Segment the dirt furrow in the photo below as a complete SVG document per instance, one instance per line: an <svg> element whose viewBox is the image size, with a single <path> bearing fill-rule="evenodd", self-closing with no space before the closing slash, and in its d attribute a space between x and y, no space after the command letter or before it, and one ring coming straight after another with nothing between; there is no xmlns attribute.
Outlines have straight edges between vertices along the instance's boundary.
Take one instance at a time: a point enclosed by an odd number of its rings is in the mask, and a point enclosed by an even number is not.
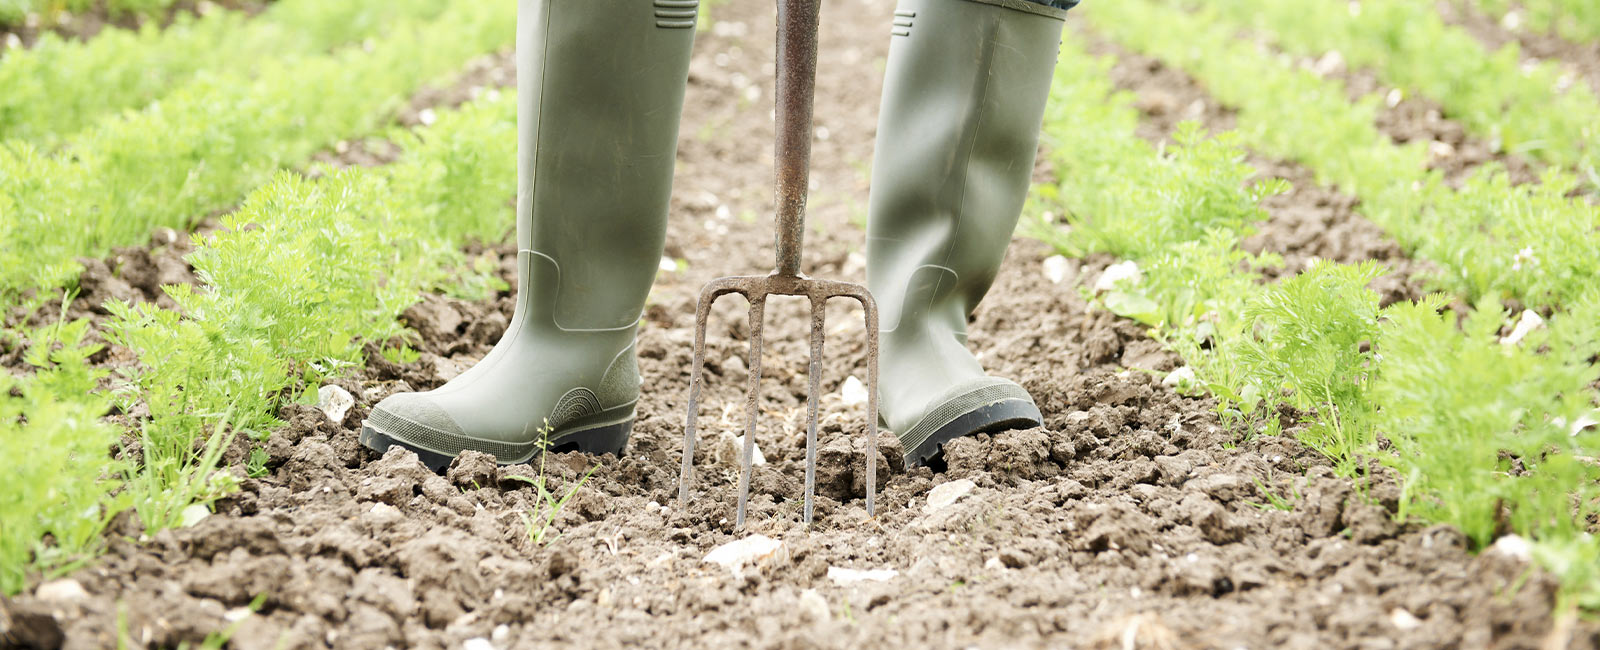
<svg viewBox="0 0 1600 650"><path fill-rule="evenodd" d="M1464 29L1490 50L1497 50L1511 43L1518 44L1524 62L1551 61L1564 66L1574 80L1583 80L1593 92L1600 95L1600 43L1575 43L1552 33L1539 33L1522 24L1515 11L1498 21L1461 1L1442 0L1436 3L1440 14L1446 22Z"/></svg>
<svg viewBox="0 0 1600 650"><path fill-rule="evenodd" d="M968 647L1283 647L1310 648L1594 645L1593 625L1552 626L1555 581L1507 553L1470 554L1453 529L1392 522L1397 486L1386 478L1362 487L1334 476L1325 459L1290 438L1243 434L1220 420L1210 399L1179 395L1142 369L1167 370L1178 362L1133 323L1088 308L1073 282L1051 283L1042 268L1045 246L1020 239L971 326L971 340L989 369L1020 380L1039 400L1047 426L953 442L942 468L904 471L892 436L874 451L865 449L860 406L845 406L839 390L849 375L861 376L862 332L842 313L830 315L817 523L810 531L798 525L806 322L793 302L769 307L760 446L768 462L755 470L751 529L783 541L779 551L737 573L701 560L710 549L734 539L731 435L744 378L742 304L720 303L711 335L697 497L684 509L674 499L687 384L694 299L702 282L720 274L758 271L770 265L771 6L730 2L696 44L667 253L687 262L682 271L662 272L639 335L644 392L633 439L622 458L553 453L544 466L500 467L469 453L438 477L402 451L378 459L357 444L355 430L372 405L392 391L435 386L484 352L509 320L510 293L481 304L432 297L407 315L429 356L404 365L375 358L342 384L358 405L336 422L310 405L284 407L285 427L265 443L271 475L249 480L202 522L136 543L131 521L118 521L107 558L72 575L87 595L61 587L27 592L10 609L55 622L72 648L113 645L120 623L133 646L176 645L238 620L233 647L458 647L476 638L494 647ZM831 0L824 6L812 220L805 266L816 275L860 280L865 183L891 6L878 1ZM523 477L542 474L557 494L575 490L541 544L529 538L545 511ZM866 452L883 468L878 517L866 517L860 468ZM931 486L971 480L970 493L942 509L927 504ZM893 569L886 582L842 580L834 569ZM1077 276L1086 282L1111 260L1094 259ZM260 593L264 604L253 615L245 606ZM498 249L508 274L513 251Z"/></svg>
<svg viewBox="0 0 1600 650"><path fill-rule="evenodd" d="M1384 304L1420 298L1426 293L1420 276L1430 270L1427 262L1411 259L1380 227L1359 214L1359 198L1318 183L1313 172L1301 164L1249 152L1248 163L1258 170L1257 180L1279 178L1290 182L1290 190L1262 201L1271 218L1258 224L1256 233L1244 242L1244 248L1254 253L1273 252L1285 258L1283 268L1263 270L1269 279L1302 271L1314 258L1349 264L1370 260L1380 261L1391 270L1373 282L1372 288L1380 294ZM1213 99L1203 86L1189 75L1154 58L1139 54L1099 36L1078 22L1073 32L1093 55L1114 57L1112 78L1117 87L1135 94L1135 106L1143 115L1137 133L1150 142L1171 144L1178 125L1184 121L1199 121L1213 134L1236 129L1235 111Z"/></svg>
<svg viewBox="0 0 1600 650"><path fill-rule="evenodd" d="M118 247L103 259L80 258L85 270L79 275L77 291L65 312L68 319L106 316L103 306L107 301L152 302L165 309L176 309L176 305L160 288L167 284L193 284L196 280L191 266L183 258L193 250L191 235L208 233L220 228L219 216L231 210L224 210L200 220L188 233L169 228L158 228L144 245ZM432 124L437 111L457 108L487 92L515 92L515 63L510 49L476 58L447 83L427 85L413 94L397 112L393 123L409 129ZM354 166L375 167L392 163L403 153L399 147L378 134L339 142L314 154L305 172L310 177L322 176L321 166L336 169ZM7 329L23 326L38 327L62 317L60 301L49 301L34 311L16 308L3 315L3 326Z"/></svg>
<svg viewBox="0 0 1600 650"><path fill-rule="evenodd" d="M50 25L44 24L44 18L37 14L31 14L20 24L0 25L0 58L4 57L5 50L14 47L29 48L45 34L52 33L66 40L88 40L108 28L136 29L152 21L163 28L176 20L181 14L192 14L220 10L237 10L253 15L258 14L268 6L271 0L180 0L169 7L159 16L147 16L133 13L113 17L107 2L96 2L88 11L72 14L66 19Z"/></svg>

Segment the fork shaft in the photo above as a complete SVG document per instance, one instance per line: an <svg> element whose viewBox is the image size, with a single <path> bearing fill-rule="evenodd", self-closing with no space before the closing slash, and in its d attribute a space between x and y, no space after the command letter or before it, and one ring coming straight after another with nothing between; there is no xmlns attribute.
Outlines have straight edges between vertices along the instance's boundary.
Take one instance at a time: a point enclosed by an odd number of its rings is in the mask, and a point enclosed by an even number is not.
<svg viewBox="0 0 1600 650"><path fill-rule="evenodd" d="M809 177L809 162L813 125L813 106L817 51L817 37L820 0L777 0L776 137L775 161L776 181L776 241L777 259L775 274L794 277L799 275L804 231L805 208Z"/></svg>

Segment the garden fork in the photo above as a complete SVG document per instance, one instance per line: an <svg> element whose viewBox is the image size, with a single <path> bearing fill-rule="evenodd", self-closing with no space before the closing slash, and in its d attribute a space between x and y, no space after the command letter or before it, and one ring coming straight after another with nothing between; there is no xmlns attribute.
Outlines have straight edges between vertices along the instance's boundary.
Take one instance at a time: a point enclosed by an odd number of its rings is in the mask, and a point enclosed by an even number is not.
<svg viewBox="0 0 1600 650"><path fill-rule="evenodd" d="M749 302L749 333L750 339L746 425L741 458L736 527L743 528L749 495L757 417L763 345L762 330L765 301L771 295L803 296L809 300L811 312L809 383L803 520L808 524L812 521L817 455L817 422L826 301L836 296L857 299L865 310L869 399L866 481L866 503L869 516L874 512L878 394L878 310L868 288L858 284L810 278L799 272L808 184L817 47L819 0L777 0L776 185L776 268L770 275L722 277L705 286L698 302L691 382L679 490L680 507L686 506L693 473L696 415L701 388L706 334L711 306L718 297L731 293L743 294Z"/></svg>

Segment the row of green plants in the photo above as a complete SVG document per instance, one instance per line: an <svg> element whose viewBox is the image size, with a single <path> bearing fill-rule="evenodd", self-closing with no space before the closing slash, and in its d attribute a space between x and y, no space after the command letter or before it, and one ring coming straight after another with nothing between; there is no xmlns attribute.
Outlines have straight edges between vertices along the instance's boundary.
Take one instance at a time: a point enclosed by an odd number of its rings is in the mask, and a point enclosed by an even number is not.
<svg viewBox="0 0 1600 650"><path fill-rule="evenodd" d="M1375 263L1349 265L1321 261L1276 283L1263 282L1259 270L1283 263L1277 256L1248 254L1239 244L1265 215L1259 201L1284 189L1282 181L1249 183L1255 172L1245 161L1246 135L1229 132L1207 138L1197 123L1181 126L1174 146L1157 148L1134 135L1138 116L1127 94L1113 91L1105 60L1093 60L1069 42L1056 76L1044 131L1059 182L1037 186L1024 228L1070 257L1105 252L1135 262L1141 272L1092 297L1094 304L1149 325L1153 334L1183 356L1194 378L1180 382L1180 390L1206 390L1217 397L1221 413L1254 431L1277 433L1282 406L1300 414L1299 438L1332 459L1345 475L1366 476L1375 462L1394 468L1404 484L1400 517L1417 516L1458 526L1480 549L1507 532L1534 539L1535 557L1563 579L1569 604L1600 609L1600 541L1588 530L1600 508L1600 432L1573 426L1596 409L1591 385L1600 375L1592 359L1600 350L1600 291L1584 291L1517 344L1501 343L1501 329L1516 318L1490 296L1459 312L1448 308L1445 295L1384 307L1367 284L1384 269ZM1139 28L1156 34L1193 33L1144 16ZM1209 55L1209 41L1188 38L1181 45Z"/></svg>
<svg viewBox="0 0 1600 650"><path fill-rule="evenodd" d="M134 509L148 534L175 525L231 488L232 474L216 471L220 453L236 435L259 441L282 423L274 416L285 402L314 403L320 382L363 362L363 342L386 342L403 333L395 317L429 288L471 297L504 287L495 276L498 259L468 259L461 251L467 240L498 241L508 236L508 198L514 194L516 113L514 93L492 94L461 109L442 112L436 124L415 134L399 130L389 136L406 151L398 162L379 168L332 171L318 179L283 171L249 194L240 209L224 217L222 230L195 238L196 249L190 256L200 284L164 287L180 308L168 311L151 304L109 303L113 316L103 336L137 355L138 362L105 379L83 361L96 349L83 344L84 320L22 333L35 374L0 382L0 462L0 474L17 479L24 490L6 490L0 501L0 591L16 593L32 571L49 576L73 568L98 552L105 522L120 511ZM141 453L128 462L107 460L106 451L122 432L99 417L113 408L120 412L149 411L124 438L137 441ZM265 457L255 454L246 471L260 472ZM94 388L107 380L114 388L108 393Z"/></svg>
<svg viewBox="0 0 1600 650"><path fill-rule="evenodd" d="M1491 53L1465 29L1447 24L1431 2L1412 0L1367 0L1351 3L1315 2L1284 2L1280 0L1165 0L1165 4L1202 10L1269 40L1273 46L1299 56L1319 56L1337 51L1350 67L1370 69L1393 86L1436 100L1449 116L1460 121L1469 131L1505 150L1590 175L1600 166L1600 101L1582 79L1551 62L1524 64L1515 42Z"/></svg>
<svg viewBox="0 0 1600 650"><path fill-rule="evenodd" d="M1506 16L1515 11L1517 16L1516 26L1547 34L1553 33L1571 41L1581 43L1600 40L1600 4L1584 0L1456 0L1505 22Z"/></svg>
<svg viewBox="0 0 1600 650"><path fill-rule="evenodd" d="M101 0L0 0L0 27L21 25L27 22L30 16L35 17L41 27L50 28L61 24L69 14L85 12L101 5ZM177 0L103 0L109 18L119 20L131 17L145 19L162 15L170 10Z"/></svg>
<svg viewBox="0 0 1600 650"><path fill-rule="evenodd" d="M280 169L303 164L317 149L376 128L421 84L459 69L470 58L511 44L516 7L511 3L456 0L438 17L401 21L365 47L341 49L330 54L285 57L262 65L254 78L238 73L201 76L143 110L103 122L67 143L62 151L50 152L28 143L9 142L0 152L0 301L25 289L70 287L80 271L76 256L102 256L110 247L139 242L158 226L182 228L213 212L224 210Z"/></svg>
<svg viewBox="0 0 1600 650"><path fill-rule="evenodd" d="M124 467L106 454L121 432L102 418L110 409L110 398L96 390L105 373L94 368L87 359L100 348L85 341L89 323L82 320L25 331L0 333L0 342L10 346L31 342L25 360L34 373L22 379L0 370L0 469L6 477L6 489L0 491L0 594L10 595L23 588L29 569L62 570L73 568L99 546L100 534L112 513L121 509L109 495Z"/></svg>
<svg viewBox="0 0 1600 650"><path fill-rule="evenodd" d="M1427 170L1429 151L1424 143L1397 144L1374 125L1382 98L1372 95L1352 104L1340 83L1261 52L1250 42L1236 38L1235 26L1208 10L1186 12L1151 0L1124 0L1084 13L1096 29L1131 48L1167 62L1201 81L1214 99L1237 110L1239 137L1257 151L1302 163L1315 172L1319 181L1359 197L1364 215L1385 229L1411 255L1434 262L1439 271L1432 279L1436 286L1475 302L1484 299L1515 299L1527 306L1546 309L1575 303L1600 281L1592 250L1600 250L1600 214L1582 198L1568 198L1581 184L1576 176L1558 168L1547 169L1538 183L1514 185L1501 167L1489 164L1452 190L1439 173ZM1182 41L1159 37L1164 33L1185 33Z"/></svg>
<svg viewBox="0 0 1600 650"><path fill-rule="evenodd" d="M105 116L145 106L200 74L227 74L246 78L274 58L320 54L335 46L374 37L398 19L432 19L448 5L442 0L352 0L332 3L312 0L280 0L252 18L242 11L214 10L202 16L184 12L165 28L149 22L140 29L109 28L84 41L47 33L29 49L9 52L0 63L0 138L53 146Z"/></svg>

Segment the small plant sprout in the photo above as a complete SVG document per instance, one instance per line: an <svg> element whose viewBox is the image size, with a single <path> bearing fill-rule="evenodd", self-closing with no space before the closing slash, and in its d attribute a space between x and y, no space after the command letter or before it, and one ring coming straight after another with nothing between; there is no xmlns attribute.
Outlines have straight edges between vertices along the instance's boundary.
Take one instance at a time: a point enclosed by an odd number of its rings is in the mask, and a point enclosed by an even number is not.
<svg viewBox="0 0 1600 650"><path fill-rule="evenodd" d="M598 465L593 465L558 498L547 487L546 460L550 450L548 437L552 427L547 424L540 431L541 435L538 474L533 477L521 475L511 475L506 478L527 483L535 489L535 504L531 512L525 512L522 516L529 540L540 546L547 545L560 537L560 533L550 537L551 530L555 520L566 504L594 473L598 469Z"/></svg>

